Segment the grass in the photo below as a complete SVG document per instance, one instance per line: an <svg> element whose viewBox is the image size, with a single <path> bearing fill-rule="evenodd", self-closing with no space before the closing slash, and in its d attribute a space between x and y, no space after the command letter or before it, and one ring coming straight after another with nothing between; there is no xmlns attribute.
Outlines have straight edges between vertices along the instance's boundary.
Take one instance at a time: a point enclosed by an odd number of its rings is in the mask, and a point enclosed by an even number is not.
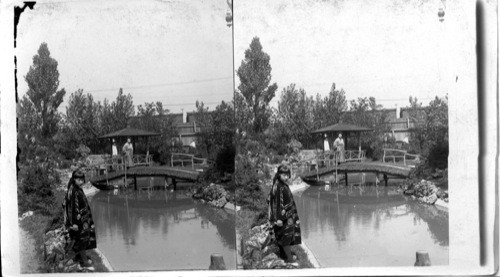
<svg viewBox="0 0 500 277"><path fill-rule="evenodd" d="M307 254L304 250L303 248L298 245L295 245L291 247L291 250L296 253L294 254L297 256L297 260L299 265L299 268L315 268L309 259L309 258Z"/></svg>

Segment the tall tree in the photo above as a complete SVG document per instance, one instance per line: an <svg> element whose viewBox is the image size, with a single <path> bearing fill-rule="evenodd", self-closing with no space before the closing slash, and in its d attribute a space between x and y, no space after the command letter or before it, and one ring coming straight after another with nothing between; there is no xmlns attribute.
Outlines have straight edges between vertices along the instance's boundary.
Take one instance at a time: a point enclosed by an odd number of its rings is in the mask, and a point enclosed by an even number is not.
<svg viewBox="0 0 500 277"><path fill-rule="evenodd" d="M35 113L32 115L40 117L40 127L34 130L39 130L36 135L43 139L51 139L57 131L57 126L60 116L57 110L62 101L65 94L65 89L58 90L59 84L59 73L57 68L58 62L50 56L50 52L46 43L42 43L38 49L38 53L33 58L33 64L30 68L25 78L28 85L27 100L21 102L21 109L32 109L27 106L29 101L33 106Z"/></svg>
<svg viewBox="0 0 500 277"><path fill-rule="evenodd" d="M443 98L436 97L431 101L427 107L422 107L422 104L415 98L410 97L410 107L409 114L411 119L414 123L410 137L410 145L418 152L427 158L426 165L431 168L446 168L449 150L448 129L448 108L447 97Z"/></svg>
<svg viewBox="0 0 500 277"><path fill-rule="evenodd" d="M145 143L137 145L137 153L144 152L149 148L150 153L155 155L155 159L165 164L169 160L171 151L170 143L173 137L177 136L177 130L174 126L174 122L172 117L168 115L170 110L163 108L162 102L150 102L143 105L139 105L138 108L137 116L131 120L131 126L137 128L158 133L161 135L148 138L147 142L149 145Z"/></svg>
<svg viewBox="0 0 500 277"><path fill-rule="evenodd" d="M313 111L314 117L314 129L325 127L339 122L343 113L347 110L346 92L343 89L337 90L334 83L333 83L329 92L328 95L323 98L318 94L316 97L316 100Z"/></svg>
<svg viewBox="0 0 500 277"><path fill-rule="evenodd" d="M238 89L246 100L252 114L251 122L252 124L252 131L256 133L260 133L268 127L269 123L269 118L271 114L269 107L269 103L275 95L275 91L277 90L277 84L275 83L269 86L271 79L271 73L270 56L266 53L262 51L262 46L258 37L254 37L250 45L249 49L245 50L245 57L237 71L240 82Z"/></svg>
<svg viewBox="0 0 500 277"><path fill-rule="evenodd" d="M314 128L313 124L314 120L313 115L313 107L314 101L312 97L308 97L304 89L297 89L294 83L283 89L278 104L276 127L282 135L284 139L283 144L289 143L292 138L299 141L303 144L307 144L312 139L310 133Z"/></svg>
<svg viewBox="0 0 500 277"><path fill-rule="evenodd" d="M360 141L361 147L367 151L367 155L375 159L379 159L383 153L383 140L384 134L390 130L390 128L387 124L387 112L379 110L383 107L376 103L376 99L373 97L366 97L350 101L350 110L342 116L342 121L352 124L370 128L374 131L363 133L360 137ZM350 140L351 144L350 147L355 147L354 141Z"/></svg>
<svg viewBox="0 0 500 277"><path fill-rule="evenodd" d="M197 100L196 105L197 108L196 117L197 126L200 131L197 140L197 145L200 147L205 149L209 158L215 160L221 151L232 147L234 143L233 141L235 129L235 116L234 109L231 103L227 103L223 101L212 111L205 107L203 102L198 102Z"/></svg>
<svg viewBox="0 0 500 277"><path fill-rule="evenodd" d="M111 109L113 121L113 131L115 131L126 127L129 120L135 113L132 97L130 94L124 95L122 88L120 88L118 95L115 101L111 103Z"/></svg>
<svg viewBox="0 0 500 277"><path fill-rule="evenodd" d="M102 133L101 127L102 125L100 121L101 119L100 115L102 111L102 106L100 102L95 102L91 94L84 94L83 90L80 89L71 94L67 105L65 119L65 126L66 128L65 135L73 142L72 149L76 149L80 143L92 148L99 143L98 138Z"/></svg>

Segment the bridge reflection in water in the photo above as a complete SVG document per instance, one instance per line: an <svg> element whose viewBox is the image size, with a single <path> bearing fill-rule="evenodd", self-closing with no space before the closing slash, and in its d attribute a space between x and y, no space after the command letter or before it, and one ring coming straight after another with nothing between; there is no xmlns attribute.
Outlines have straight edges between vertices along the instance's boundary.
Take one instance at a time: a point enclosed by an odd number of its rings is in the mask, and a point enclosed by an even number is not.
<svg viewBox="0 0 500 277"><path fill-rule="evenodd" d="M101 191L91 198L91 206L96 227L98 246L110 262L116 271L172 270L193 269L207 269L210 261L210 254L219 253L223 255L227 268L232 269L236 268L235 249L235 215L224 210L212 208L200 203L195 202L182 191L148 190L118 190L114 191Z"/></svg>
<svg viewBox="0 0 500 277"><path fill-rule="evenodd" d="M448 212L440 210L433 206L428 206L406 198L396 191L396 187L374 186L333 186L329 191L325 191L324 187L311 187L296 196L301 224L303 239L318 259L323 267L362 266L413 266L415 259L415 251L424 250L428 251L433 265L448 265L448 247L449 239Z"/></svg>

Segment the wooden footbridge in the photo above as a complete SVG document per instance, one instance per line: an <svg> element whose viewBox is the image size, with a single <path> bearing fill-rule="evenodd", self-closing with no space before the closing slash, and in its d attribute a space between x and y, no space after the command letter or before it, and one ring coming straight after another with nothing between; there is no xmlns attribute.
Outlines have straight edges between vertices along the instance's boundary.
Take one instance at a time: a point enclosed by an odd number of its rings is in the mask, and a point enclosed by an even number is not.
<svg viewBox="0 0 500 277"><path fill-rule="evenodd" d="M170 166L154 166L150 156L142 157L136 157L134 154L134 164L129 166L126 162L126 158L121 156L105 159L104 162L91 166L91 170L88 173L87 179L96 187L103 190L111 189L115 188L109 182L120 179L124 179L124 185L128 185L128 180L133 181L134 187L137 190L137 177L164 177L166 186L169 178L175 190L177 181L195 182L203 170L209 163L206 159L196 158L193 155L174 153L171 160L176 161L182 160L182 164L176 166L175 162L171 162Z"/></svg>
<svg viewBox="0 0 500 277"><path fill-rule="evenodd" d="M300 176L303 180L308 181L319 180L321 176L335 174L344 175L346 185L348 182L347 173L370 172L382 175L387 185L388 175L405 178L408 177L412 168L420 161L419 155L407 154L405 150L389 149L384 149L384 155L381 162L366 161L365 159L350 159L340 163L337 156L334 156L329 159L323 155L320 160L316 160L316 164L311 164ZM323 164L323 168L319 166Z"/></svg>

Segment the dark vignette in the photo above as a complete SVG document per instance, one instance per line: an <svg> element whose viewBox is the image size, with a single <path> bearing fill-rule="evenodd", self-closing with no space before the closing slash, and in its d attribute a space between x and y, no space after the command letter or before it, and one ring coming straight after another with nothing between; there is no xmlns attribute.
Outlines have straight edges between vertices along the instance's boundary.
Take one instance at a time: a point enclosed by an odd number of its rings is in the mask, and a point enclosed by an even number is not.
<svg viewBox="0 0 500 277"><path fill-rule="evenodd" d="M485 196L485 188L488 184L485 183L485 177L486 172L485 167L485 157L487 153L486 144L488 107L486 101L486 69L486 56L485 51L486 46L485 17L485 7L482 1L476 1L476 47L477 71L478 127L478 151L478 168L479 216L480 262L481 267L485 265L487 255L485 241L486 243L487 230L485 214L486 210Z"/></svg>
<svg viewBox="0 0 500 277"><path fill-rule="evenodd" d="M34 7L36 3L35 1L25 1L23 7L15 6L14 7L14 48L16 48L17 42L16 44L17 36L17 26L19 22L20 18L20 16L24 11L27 7L32 10ZM18 92L17 87L18 89L17 70L17 58L18 57L14 56L14 66L15 64L14 70L15 90L15 94L16 106L18 102ZM16 163L16 177L20 169L19 168L18 164L19 162L19 155L21 150L18 146L17 148ZM16 132L17 134L18 124L18 119L16 115Z"/></svg>

